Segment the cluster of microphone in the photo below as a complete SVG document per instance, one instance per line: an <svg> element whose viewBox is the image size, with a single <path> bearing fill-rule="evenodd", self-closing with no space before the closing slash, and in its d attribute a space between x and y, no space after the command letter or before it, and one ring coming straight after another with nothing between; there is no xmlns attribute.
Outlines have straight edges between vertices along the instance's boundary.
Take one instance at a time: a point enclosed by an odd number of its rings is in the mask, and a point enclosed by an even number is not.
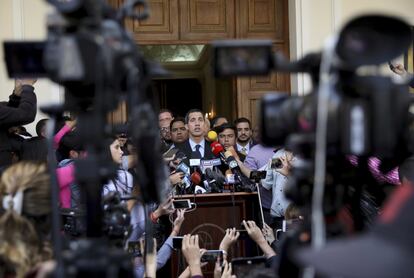
<svg viewBox="0 0 414 278"><path fill-rule="evenodd" d="M243 175L234 156L231 151L226 151L222 145L217 140L217 133L214 131L210 131L207 137L210 142L211 151L217 159L206 160L192 159L190 161L190 165L186 165L183 161L177 166L176 171L184 173L183 182L177 187L177 194L186 194L219 193L229 191L246 191L251 192L255 190L255 188L250 180Z"/></svg>

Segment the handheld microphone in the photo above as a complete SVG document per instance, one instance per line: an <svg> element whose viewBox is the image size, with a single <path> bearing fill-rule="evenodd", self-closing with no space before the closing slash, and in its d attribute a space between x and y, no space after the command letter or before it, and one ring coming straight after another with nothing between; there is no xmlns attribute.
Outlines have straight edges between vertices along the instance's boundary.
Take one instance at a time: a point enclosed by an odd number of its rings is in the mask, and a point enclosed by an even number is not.
<svg viewBox="0 0 414 278"><path fill-rule="evenodd" d="M217 141L217 138L218 136L216 132L212 130L210 130L207 134L207 138L209 142L213 142Z"/></svg>
<svg viewBox="0 0 414 278"><path fill-rule="evenodd" d="M246 177L242 174L240 167L239 167L237 162L230 151L226 151L225 153L226 161L231 171L234 174L234 178L237 184L238 182L241 188L237 190L242 190L248 192L254 192L255 190L251 181Z"/></svg>
<svg viewBox="0 0 414 278"><path fill-rule="evenodd" d="M211 143L211 150L216 157L220 157L221 158L225 161L226 158L224 154L224 147L219 143L215 141Z"/></svg>
<svg viewBox="0 0 414 278"><path fill-rule="evenodd" d="M237 174L233 172L236 171L241 174L241 171L236 160L230 151L226 151L224 154L226 160L225 160L229 167L231 171L235 174Z"/></svg>
<svg viewBox="0 0 414 278"><path fill-rule="evenodd" d="M190 182L190 168L183 162L182 162L177 166L176 171L176 172L180 172L184 173L184 175L183 182L181 182L185 185L185 189L186 188L190 187L191 183Z"/></svg>
<svg viewBox="0 0 414 278"><path fill-rule="evenodd" d="M220 173L213 170L207 167L205 175L206 180L205 181L205 185L207 185L211 192L222 192L222 189L225 182L225 177Z"/></svg>
<svg viewBox="0 0 414 278"><path fill-rule="evenodd" d="M191 175L191 181L192 183L197 185L200 184L201 180L201 175L196 171L194 171Z"/></svg>

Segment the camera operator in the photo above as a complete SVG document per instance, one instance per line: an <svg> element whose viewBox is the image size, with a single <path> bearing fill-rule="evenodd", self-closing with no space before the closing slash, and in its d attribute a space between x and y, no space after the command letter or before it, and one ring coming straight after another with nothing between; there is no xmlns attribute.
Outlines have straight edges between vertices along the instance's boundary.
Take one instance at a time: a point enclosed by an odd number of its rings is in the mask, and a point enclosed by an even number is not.
<svg viewBox="0 0 414 278"><path fill-rule="evenodd" d="M267 189L272 191L272 197L271 214L273 222L269 224L273 228L279 229L281 226L284 219L284 214L290 202L285 198L284 193L285 188L290 171L292 166L293 154L283 149L278 149L275 153L270 161L269 161L265 180L262 180L262 186Z"/></svg>
<svg viewBox="0 0 414 278"><path fill-rule="evenodd" d="M37 80L21 80L17 79L15 82L15 87L13 92L9 97L9 101L4 105L0 105L0 170L6 167L12 163L12 152L19 148L14 145L18 142L14 142L8 135L8 129L13 126L31 123L35 119L37 106L36 107L37 102L33 86Z"/></svg>

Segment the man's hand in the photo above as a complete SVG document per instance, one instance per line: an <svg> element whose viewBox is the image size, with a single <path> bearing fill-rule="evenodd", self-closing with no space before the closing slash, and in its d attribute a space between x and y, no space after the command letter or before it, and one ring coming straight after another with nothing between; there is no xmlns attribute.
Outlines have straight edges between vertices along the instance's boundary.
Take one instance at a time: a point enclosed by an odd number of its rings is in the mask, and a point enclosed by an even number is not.
<svg viewBox="0 0 414 278"><path fill-rule="evenodd" d="M258 244L264 241L265 243L266 241L266 239L265 239L263 234L259 227L258 227L254 221L247 221L243 220L243 224L246 229L248 234L252 240L256 242Z"/></svg>
<svg viewBox="0 0 414 278"><path fill-rule="evenodd" d="M200 264L201 254L199 244L199 240L198 235L196 235L192 236L188 234L183 237L182 246L182 252L189 266L190 270L192 276L201 275L202 275L201 268L201 262Z"/></svg>
<svg viewBox="0 0 414 278"><path fill-rule="evenodd" d="M24 85L28 85L33 86L36 82L38 80L34 79L15 79L15 83L14 94L17 96L21 96L22 88Z"/></svg>
<svg viewBox="0 0 414 278"><path fill-rule="evenodd" d="M393 67L391 69L393 72L401 76L405 76L407 73L407 72L404 67L403 65L398 63L398 64L393 65Z"/></svg>
<svg viewBox="0 0 414 278"><path fill-rule="evenodd" d="M231 263L229 263L226 261L224 261L223 266L223 271L221 277L222 278L229 278L234 277L236 276L232 275L232 268Z"/></svg>
<svg viewBox="0 0 414 278"><path fill-rule="evenodd" d="M176 172L174 173L169 176L170 184L173 185L180 183L181 183L184 176L184 173L180 172Z"/></svg>
<svg viewBox="0 0 414 278"><path fill-rule="evenodd" d="M289 152L286 152L285 155L281 156L280 159L282 163L282 167L280 168L274 170L285 176L288 176L290 172L290 170L292 166L293 154Z"/></svg>
<svg viewBox="0 0 414 278"><path fill-rule="evenodd" d="M220 245L219 249L228 252L228 250L237 240L240 234L240 233L236 231L236 228L231 228L233 229L226 229L226 233L221 242Z"/></svg>
<svg viewBox="0 0 414 278"><path fill-rule="evenodd" d="M264 228L262 230L264 236L266 240L269 244L272 244L275 240L275 236L272 228L265 223L264 224Z"/></svg>
<svg viewBox="0 0 414 278"><path fill-rule="evenodd" d="M173 201L173 199L174 198L170 197L168 199L158 206L158 207L154 212L154 216L157 218L161 217L163 215L168 215L174 212L176 210L174 210L172 205Z"/></svg>
<svg viewBox="0 0 414 278"><path fill-rule="evenodd" d="M77 121L76 119L72 120L69 120L65 121L66 126L67 125L73 130L76 125Z"/></svg>
<svg viewBox="0 0 414 278"><path fill-rule="evenodd" d="M215 263L214 274L214 278L220 278L222 273L222 266L220 260L220 258L218 257ZM223 257L223 262L225 261Z"/></svg>
<svg viewBox="0 0 414 278"><path fill-rule="evenodd" d="M172 233L174 233L174 236L178 235L185 218L184 219L185 210L183 209L179 209L176 211L177 215L176 219L174 220Z"/></svg>
<svg viewBox="0 0 414 278"><path fill-rule="evenodd" d="M243 224L252 240L254 240L264 253L264 255L268 258L277 255L267 242L264 236L259 228L254 221L247 221L243 220Z"/></svg>

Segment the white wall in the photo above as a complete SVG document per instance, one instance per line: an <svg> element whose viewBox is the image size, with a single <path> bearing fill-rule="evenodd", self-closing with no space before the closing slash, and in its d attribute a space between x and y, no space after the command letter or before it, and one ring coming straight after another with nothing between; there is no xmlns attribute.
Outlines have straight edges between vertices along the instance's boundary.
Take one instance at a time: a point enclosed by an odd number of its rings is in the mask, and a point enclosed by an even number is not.
<svg viewBox="0 0 414 278"><path fill-rule="evenodd" d="M414 24L414 0L309 0L289 0L290 39L291 47L290 46L291 55L291 59L296 59L311 51L316 51L321 49L326 38L336 31L340 30L341 26L355 16L365 13L380 13L398 16L404 19L413 26ZM301 75L296 76L292 76L292 93L298 92L299 94L303 94L309 91L310 87L310 83L308 78Z"/></svg>
<svg viewBox="0 0 414 278"><path fill-rule="evenodd" d="M51 9L45 0L0 0L0 44L5 40L43 40L46 36L46 18L47 12ZM46 79L39 79L35 85L35 90L38 100L38 107L44 104L51 103L61 102L63 98L63 90L51 82ZM13 89L14 81L8 78L4 62L0 62L0 101L7 100ZM35 136L35 123L40 119L46 117L42 113L38 112L34 123L25 126L31 134ZM0 61L4 61L3 53L3 48L1 44Z"/></svg>

